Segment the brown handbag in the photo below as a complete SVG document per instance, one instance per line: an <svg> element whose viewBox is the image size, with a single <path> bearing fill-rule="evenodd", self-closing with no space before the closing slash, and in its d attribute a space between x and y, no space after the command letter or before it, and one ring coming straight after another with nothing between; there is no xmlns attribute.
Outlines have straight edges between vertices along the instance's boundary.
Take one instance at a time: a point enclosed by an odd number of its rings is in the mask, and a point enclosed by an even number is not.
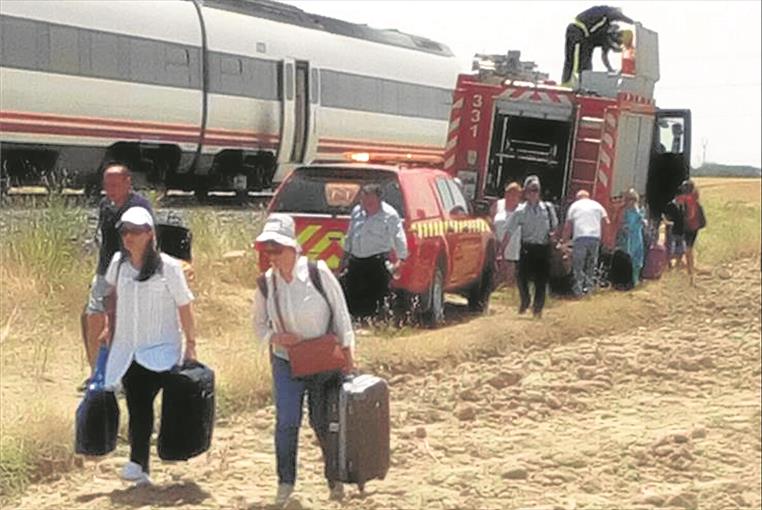
<svg viewBox="0 0 762 510"><path fill-rule="evenodd" d="M289 357L292 376L299 378L329 372L341 372L347 365L347 358L343 348L340 344L338 336L332 333L327 333L320 336L303 340L291 346L286 347ZM277 294L276 278L273 274L273 297L278 318L280 329L285 332L284 323ZM331 310L328 326L330 331L333 320L333 311L331 305L322 289L322 285L316 286L321 295L325 300Z"/></svg>

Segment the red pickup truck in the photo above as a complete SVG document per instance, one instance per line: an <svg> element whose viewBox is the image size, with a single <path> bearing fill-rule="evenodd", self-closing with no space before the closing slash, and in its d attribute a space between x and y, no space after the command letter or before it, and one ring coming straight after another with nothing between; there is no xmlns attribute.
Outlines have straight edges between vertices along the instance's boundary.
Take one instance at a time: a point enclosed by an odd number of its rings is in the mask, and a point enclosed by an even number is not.
<svg viewBox="0 0 762 510"><path fill-rule="evenodd" d="M415 311L427 326L437 326L444 320L444 293L458 293L467 297L471 310L485 312L493 288L496 241L490 224L482 218L475 217L469 211L469 205L455 179L445 172L431 168L347 163L349 164L311 165L298 168L278 187L267 212L289 213L295 220L298 240L305 254L312 260L323 259L334 272L338 270L343 253L343 245L351 210L357 203L361 186L371 182L380 184L383 189L383 200L396 209L402 219L410 254L401 267L400 277L391 281L393 290L418 298L410 301L418 303ZM265 270L268 266L267 260L260 259L260 269Z"/></svg>

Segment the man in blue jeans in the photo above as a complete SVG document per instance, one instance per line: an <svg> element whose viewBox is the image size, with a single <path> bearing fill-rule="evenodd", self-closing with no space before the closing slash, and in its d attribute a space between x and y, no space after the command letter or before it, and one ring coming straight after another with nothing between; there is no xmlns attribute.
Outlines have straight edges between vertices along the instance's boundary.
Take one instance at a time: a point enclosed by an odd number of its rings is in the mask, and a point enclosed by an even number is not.
<svg viewBox="0 0 762 510"><path fill-rule="evenodd" d="M580 190L576 196L576 201L569 207L564 232L564 238L568 238L570 232L573 240L572 259L574 277L573 291L576 298L593 292L595 284L594 278L597 265L598 255L603 228L603 224L610 224L606 211L597 201L590 199L588 191Z"/></svg>

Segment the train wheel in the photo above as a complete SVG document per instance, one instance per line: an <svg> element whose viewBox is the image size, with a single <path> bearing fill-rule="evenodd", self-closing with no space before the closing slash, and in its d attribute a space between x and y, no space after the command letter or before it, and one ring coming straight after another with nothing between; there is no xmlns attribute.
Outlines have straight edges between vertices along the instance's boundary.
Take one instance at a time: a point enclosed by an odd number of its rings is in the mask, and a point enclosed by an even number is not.
<svg viewBox="0 0 762 510"><path fill-rule="evenodd" d="M208 200L208 188L204 187L196 187L194 190L194 195L197 201L201 203L206 203Z"/></svg>

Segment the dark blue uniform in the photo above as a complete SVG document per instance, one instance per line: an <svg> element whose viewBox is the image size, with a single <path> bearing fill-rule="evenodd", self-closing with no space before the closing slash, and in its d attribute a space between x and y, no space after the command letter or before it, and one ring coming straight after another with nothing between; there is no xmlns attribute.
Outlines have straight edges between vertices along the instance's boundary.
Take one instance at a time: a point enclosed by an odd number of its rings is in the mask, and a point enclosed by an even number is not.
<svg viewBox="0 0 762 510"><path fill-rule="evenodd" d="M608 33L612 22L619 21L633 24L633 20L623 14L619 8L601 5L592 7L579 14L572 23L568 24L566 36L565 59L562 80L563 84L568 85L574 76L578 76L583 70L592 70L592 54L595 47L608 47Z"/></svg>
<svg viewBox="0 0 762 510"><path fill-rule="evenodd" d="M113 256L121 247L121 240L116 225L124 212L131 207L142 207L146 209L153 215L151 204L147 199L131 191L128 199L122 206L117 208L110 199L104 196L99 205L99 212L98 229L100 232L101 240L97 271L97 275L105 275L106 272Z"/></svg>

